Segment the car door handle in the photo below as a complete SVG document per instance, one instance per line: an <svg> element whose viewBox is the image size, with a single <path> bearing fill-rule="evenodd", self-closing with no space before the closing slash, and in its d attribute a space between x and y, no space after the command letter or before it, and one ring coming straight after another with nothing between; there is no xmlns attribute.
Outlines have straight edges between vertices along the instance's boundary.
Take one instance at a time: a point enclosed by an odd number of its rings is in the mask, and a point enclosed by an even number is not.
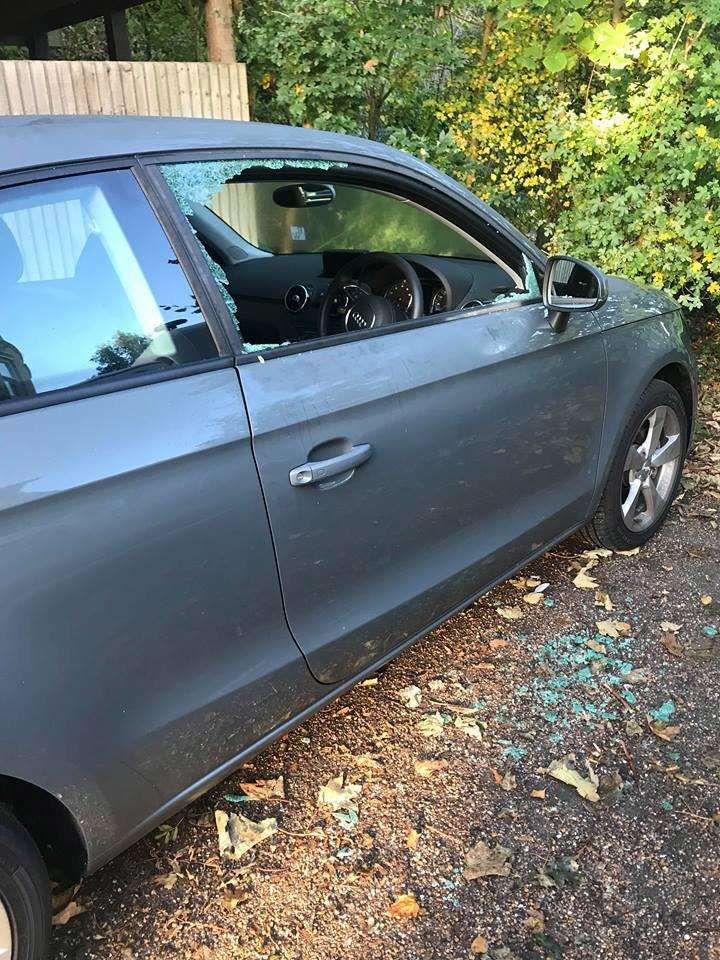
<svg viewBox="0 0 720 960"><path fill-rule="evenodd" d="M345 453L329 459L317 461L309 461L302 465L292 469L289 474L289 478L291 486L304 486L324 481L332 477L352 470L368 460L373 452L370 444L357 444Z"/></svg>

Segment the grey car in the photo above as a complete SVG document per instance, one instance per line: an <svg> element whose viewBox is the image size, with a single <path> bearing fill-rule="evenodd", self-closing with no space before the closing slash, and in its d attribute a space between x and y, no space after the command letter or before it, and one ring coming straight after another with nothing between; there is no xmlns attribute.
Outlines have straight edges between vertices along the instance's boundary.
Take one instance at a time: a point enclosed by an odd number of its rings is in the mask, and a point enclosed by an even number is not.
<svg viewBox="0 0 720 960"><path fill-rule="evenodd" d="M696 370L680 309L663 293L618 279L572 257L548 257L466 189L420 161L377 143L304 129L202 120L55 117L0 120L0 590L3 611L0 746L0 957L42 958L49 936L48 876L69 881L98 868L262 748L494 585L575 530L610 548L635 548L657 532L674 498L695 417Z"/></svg>

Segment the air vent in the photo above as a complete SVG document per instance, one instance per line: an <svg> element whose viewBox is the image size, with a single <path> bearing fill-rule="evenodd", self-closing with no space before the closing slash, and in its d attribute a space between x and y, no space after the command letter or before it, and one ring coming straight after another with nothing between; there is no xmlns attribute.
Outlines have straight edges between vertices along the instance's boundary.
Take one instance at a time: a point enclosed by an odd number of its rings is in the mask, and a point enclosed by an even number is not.
<svg viewBox="0 0 720 960"><path fill-rule="evenodd" d="M290 287L285 294L284 301L286 309L293 313L302 311L307 304L310 298L310 292L307 287L301 284L297 284Z"/></svg>

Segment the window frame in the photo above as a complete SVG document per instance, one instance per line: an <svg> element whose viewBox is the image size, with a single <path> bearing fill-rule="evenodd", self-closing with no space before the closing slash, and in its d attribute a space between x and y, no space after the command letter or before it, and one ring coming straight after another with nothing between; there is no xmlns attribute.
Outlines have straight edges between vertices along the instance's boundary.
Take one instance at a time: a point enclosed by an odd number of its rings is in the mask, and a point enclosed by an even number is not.
<svg viewBox="0 0 720 960"><path fill-rule="evenodd" d="M205 273L196 271L193 258L188 255L187 244L175 227L162 197L159 197L139 157L134 155L114 158L107 158L24 169L0 175L0 190L30 184L54 181L85 174L129 170L177 258L218 351L218 357L193 362L169 369L151 369L124 377L120 372L117 377L104 379L96 382L75 384L29 397L10 399L0 402L0 418L35 409L117 392L167 380L171 380L233 366L235 345L228 338L224 324L220 322L214 296L207 295Z"/></svg>
<svg viewBox="0 0 720 960"><path fill-rule="evenodd" d="M481 226L497 233L530 261L538 270L538 284L541 290L546 258L528 241L514 230L510 232L502 218L490 210L473 210L466 199L442 183L409 166L399 166L374 157L366 158L340 151L268 148L212 148L142 155L139 160L166 207L179 234L187 245L195 267L214 288L212 300L235 351L236 362L240 364L275 358L448 322L505 312L509 310L543 303L541 295L468 309L456 309L369 330L341 333L260 351L246 352L242 350L243 340L205 260L187 219L160 170L161 165L189 162L278 159L321 160L343 164L337 170L325 171L302 170L303 179L325 181L329 179L392 194L414 202L439 216L462 232L471 233ZM277 179L281 171L268 171L267 180Z"/></svg>

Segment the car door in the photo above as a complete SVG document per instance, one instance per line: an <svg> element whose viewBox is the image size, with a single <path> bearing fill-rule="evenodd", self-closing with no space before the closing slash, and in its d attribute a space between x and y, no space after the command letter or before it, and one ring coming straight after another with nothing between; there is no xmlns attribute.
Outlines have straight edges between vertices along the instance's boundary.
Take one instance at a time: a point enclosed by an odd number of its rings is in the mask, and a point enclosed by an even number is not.
<svg viewBox="0 0 720 960"><path fill-rule="evenodd" d="M310 160L265 159L166 165L161 171L209 256L218 256L216 231L206 235L197 204L216 212L243 242L263 251L263 257L231 266L234 242L214 273L236 323L249 340L238 368L253 438L253 447L271 525L288 624L316 677L327 684L352 676L428 626L584 519L593 494L605 396L606 362L600 333L591 314L579 315L562 335L550 330L527 254L508 236L454 200L438 210L440 183L403 194L395 163L389 180L365 162L334 172L332 158L316 152ZM483 285L490 301L504 290L523 289L491 307L458 311L327 338L304 340L328 295L322 293L347 257L368 249L422 255L423 264L452 272L461 301L476 298ZM306 204L307 184L292 186L292 176L311 177L313 164L323 185ZM321 264L300 288L299 269L310 260ZM388 276L372 294L389 295ZM289 346L270 343L279 328ZM300 199L288 212L289 196Z"/></svg>
<svg viewBox="0 0 720 960"><path fill-rule="evenodd" d="M577 316L562 335L552 333L540 303L527 303L410 329L390 328L383 334L241 365L239 371L251 424L255 453L272 526L288 622L315 675L326 683L355 674L553 541L584 519L593 493L603 413L606 372L603 345L592 315ZM308 461L329 459L368 446L370 458L336 482L292 486L290 472Z"/></svg>
<svg viewBox="0 0 720 960"><path fill-rule="evenodd" d="M0 770L13 775L22 758L21 775L69 798L92 817L94 858L161 806L237 756L243 749L312 701L315 685L284 621L274 556L237 375L219 327L209 328L183 270L130 168L0 186L0 596L3 614L3 687L0 729Z"/></svg>

